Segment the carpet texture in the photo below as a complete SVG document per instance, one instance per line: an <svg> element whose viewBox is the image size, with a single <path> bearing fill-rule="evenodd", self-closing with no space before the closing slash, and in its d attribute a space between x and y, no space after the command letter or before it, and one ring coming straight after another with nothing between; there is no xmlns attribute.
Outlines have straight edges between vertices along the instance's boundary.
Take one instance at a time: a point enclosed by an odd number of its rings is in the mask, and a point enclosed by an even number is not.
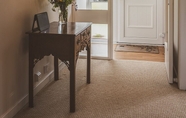
<svg viewBox="0 0 186 118"><path fill-rule="evenodd" d="M124 44L118 44L115 49L115 51L122 52L131 52L146 53L153 53L158 54L159 52L158 46L152 46L138 45Z"/></svg>
<svg viewBox="0 0 186 118"><path fill-rule="evenodd" d="M168 84L164 62L131 61L129 60L121 61L117 61L113 60L109 61L105 60L92 60L91 69L92 72L91 77L91 84L87 85L86 82L86 60L80 58L77 65L76 92L76 113L69 113L69 70L65 67L60 73L60 80L53 82L34 97L35 105L34 109L27 106L17 114L14 118L186 118L186 95L185 91L180 91L175 84L172 85Z"/></svg>

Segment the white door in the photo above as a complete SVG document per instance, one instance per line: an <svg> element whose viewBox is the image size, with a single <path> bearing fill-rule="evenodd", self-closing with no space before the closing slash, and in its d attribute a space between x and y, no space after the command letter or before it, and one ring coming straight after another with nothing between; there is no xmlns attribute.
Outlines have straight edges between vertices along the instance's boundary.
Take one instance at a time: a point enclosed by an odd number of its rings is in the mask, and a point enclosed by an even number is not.
<svg viewBox="0 0 186 118"><path fill-rule="evenodd" d="M78 8L74 15L75 16L74 21L77 22L92 22L92 30L91 35L92 33L91 42L92 42L91 49L91 57L96 58L111 59L112 57L112 52L111 54L112 48L112 41L110 37L111 37L112 33L110 29L111 29L111 4L112 0L76 0L76 1ZM82 54L81 52L80 55Z"/></svg>
<svg viewBox="0 0 186 118"><path fill-rule="evenodd" d="M163 38L164 38L163 27L164 29L163 20L163 0L120 0L120 7L119 9L121 17L119 18L120 20L120 37L119 42L137 43L158 44L162 44L164 43Z"/></svg>
<svg viewBox="0 0 186 118"><path fill-rule="evenodd" d="M174 29L173 30L174 22L174 17L173 2L175 1L171 0L165 0L166 4L166 8L165 10L167 15L166 17L166 21L168 21L166 25L166 29L167 29L166 31L168 32L166 36L165 45L165 63L167 72L168 80L169 83L173 83L173 45Z"/></svg>

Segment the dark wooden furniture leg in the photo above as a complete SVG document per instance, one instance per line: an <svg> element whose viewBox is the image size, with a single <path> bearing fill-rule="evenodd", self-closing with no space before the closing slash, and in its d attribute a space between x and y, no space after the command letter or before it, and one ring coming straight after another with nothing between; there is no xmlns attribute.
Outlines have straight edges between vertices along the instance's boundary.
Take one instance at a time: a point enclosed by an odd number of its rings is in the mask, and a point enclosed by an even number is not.
<svg viewBox="0 0 186 118"><path fill-rule="evenodd" d="M33 101L34 96L33 83L33 66L34 68L33 58L29 52L29 107L33 107L34 106Z"/></svg>
<svg viewBox="0 0 186 118"><path fill-rule="evenodd" d="M58 63L58 59L55 55L54 57L54 79L55 81L59 80L59 74Z"/></svg>
<svg viewBox="0 0 186 118"><path fill-rule="evenodd" d="M70 112L75 112L75 80L76 70L75 61L74 60L70 62L70 69L69 67L70 71Z"/></svg>
<svg viewBox="0 0 186 118"><path fill-rule="evenodd" d="M91 47L89 46L87 46L87 83L90 84L90 77L91 79L90 74L91 62L90 63L91 56L90 58L91 52Z"/></svg>

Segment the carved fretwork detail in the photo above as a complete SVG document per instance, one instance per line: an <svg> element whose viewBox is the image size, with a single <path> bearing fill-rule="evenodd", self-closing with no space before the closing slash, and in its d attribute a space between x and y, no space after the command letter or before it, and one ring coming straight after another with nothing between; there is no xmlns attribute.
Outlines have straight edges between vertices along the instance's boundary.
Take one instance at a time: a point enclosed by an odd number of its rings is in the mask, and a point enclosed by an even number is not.
<svg viewBox="0 0 186 118"><path fill-rule="evenodd" d="M91 27L90 27L85 30L85 31L81 33L80 38L79 40L78 38L78 43L80 43L80 50L78 51L81 51L85 49L85 46L87 51L87 48L91 48L90 47L91 40L90 42L91 38Z"/></svg>
<svg viewBox="0 0 186 118"><path fill-rule="evenodd" d="M39 57L39 54L36 58L35 56L33 61L35 62L33 62L34 66L38 63L37 62L44 58L45 57L40 55Z"/></svg>
<svg viewBox="0 0 186 118"><path fill-rule="evenodd" d="M34 59L34 66L35 66L37 62L41 60L42 59Z"/></svg>
<svg viewBox="0 0 186 118"><path fill-rule="evenodd" d="M88 47L90 50L91 40L91 27L90 27L86 29L88 30L86 31L87 33L86 42L87 46L86 51Z"/></svg>
<svg viewBox="0 0 186 118"><path fill-rule="evenodd" d="M86 46L86 31L82 33L81 34L81 50L85 50L84 49Z"/></svg>
<svg viewBox="0 0 186 118"><path fill-rule="evenodd" d="M68 68L70 71L70 65L69 61L62 61L64 64L65 62L65 64Z"/></svg>
<svg viewBox="0 0 186 118"><path fill-rule="evenodd" d="M81 51L81 38L79 34L77 37L76 35L76 48L75 46L76 50L76 53Z"/></svg>
<svg viewBox="0 0 186 118"><path fill-rule="evenodd" d="M79 51L77 51L76 54L76 63L79 56Z"/></svg>

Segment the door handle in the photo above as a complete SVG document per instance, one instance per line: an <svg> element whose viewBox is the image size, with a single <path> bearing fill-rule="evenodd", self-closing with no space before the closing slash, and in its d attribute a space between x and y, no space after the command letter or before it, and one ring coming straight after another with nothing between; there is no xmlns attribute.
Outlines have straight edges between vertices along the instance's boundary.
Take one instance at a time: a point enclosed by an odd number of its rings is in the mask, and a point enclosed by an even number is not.
<svg viewBox="0 0 186 118"><path fill-rule="evenodd" d="M158 37L165 38L165 33L162 33L158 35L160 36Z"/></svg>

